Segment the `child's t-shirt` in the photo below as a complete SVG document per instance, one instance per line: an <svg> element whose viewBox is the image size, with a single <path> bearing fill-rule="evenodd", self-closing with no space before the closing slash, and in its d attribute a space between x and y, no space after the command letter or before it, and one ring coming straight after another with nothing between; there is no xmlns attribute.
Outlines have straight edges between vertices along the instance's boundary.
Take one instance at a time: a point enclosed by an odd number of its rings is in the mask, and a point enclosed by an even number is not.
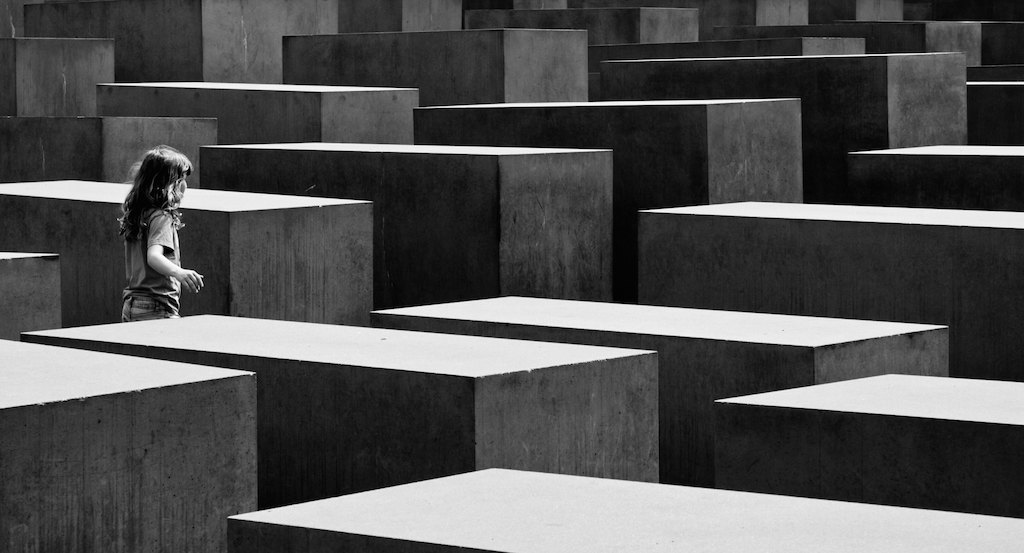
<svg viewBox="0 0 1024 553"><path fill-rule="evenodd" d="M165 257L177 266L181 267L178 237L172 215L163 209L150 209L142 215L143 231L139 240L125 240L125 261L127 285L123 293L124 298L134 295L152 298L175 312L179 310L180 283L176 280L161 274L152 268L147 261L147 250L151 245L163 245Z"/></svg>

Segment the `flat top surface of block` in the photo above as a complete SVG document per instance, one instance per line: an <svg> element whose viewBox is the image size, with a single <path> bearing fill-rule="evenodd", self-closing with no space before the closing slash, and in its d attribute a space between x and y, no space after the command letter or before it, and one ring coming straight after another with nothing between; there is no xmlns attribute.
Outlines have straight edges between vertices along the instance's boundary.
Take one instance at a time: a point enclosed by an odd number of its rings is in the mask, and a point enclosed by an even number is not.
<svg viewBox="0 0 1024 553"><path fill-rule="evenodd" d="M136 83L100 83L98 85L116 87L166 88L185 89L224 90L257 91L292 92L320 93L327 92L362 92L408 90L418 90L414 88L343 86L286 84L239 83L219 82L138 82Z"/></svg>
<svg viewBox="0 0 1024 553"><path fill-rule="evenodd" d="M278 195L225 191L209 189L189 189L183 199L181 209L191 209L226 212L240 212L367 203L366 201L297 196ZM130 188L129 184L86 181L65 180L19 183L0 184L0 195L9 195L121 204Z"/></svg>
<svg viewBox="0 0 1024 553"><path fill-rule="evenodd" d="M496 156L503 155L526 155L610 151L612 150L557 148L507 147L473 146L421 145L353 143L278 143L276 144L255 144L211 145L203 148L222 149L252 149L286 151L358 152L377 153L400 153L419 154Z"/></svg>
<svg viewBox="0 0 1024 553"><path fill-rule="evenodd" d="M718 402L723 403L844 412L1015 425L1024 425L1024 383L958 378L950 378L892 374L726 399Z"/></svg>
<svg viewBox="0 0 1024 553"><path fill-rule="evenodd" d="M449 35L453 37L468 40L473 40L470 34L495 33L507 34L538 33L584 33L588 31L581 29L546 29L508 28L492 28L488 29L439 30L399 31L369 32L355 33L345 33L321 35L293 35L302 37L319 38L343 38L371 35L381 36L394 35L401 35L413 37L420 35Z"/></svg>
<svg viewBox="0 0 1024 553"><path fill-rule="evenodd" d="M1024 81L967 81L967 86L1006 86L1011 87L1024 86Z"/></svg>
<svg viewBox="0 0 1024 553"><path fill-rule="evenodd" d="M759 61L787 59L808 61L841 58L885 58L927 56L955 55L959 53L935 52L925 52L921 53L888 53L866 54L830 54L808 55L766 56L748 56L703 58L654 58L634 60L612 60L602 61L602 63L618 64L625 63L685 62L713 62L735 60L755 60Z"/></svg>
<svg viewBox="0 0 1024 553"><path fill-rule="evenodd" d="M68 339L141 345L171 349L182 349L363 367L475 377L627 357L651 352L635 350L441 334L233 317L204 315L157 321L131 323L131 329L125 329L124 323L34 332L25 334L62 337Z"/></svg>
<svg viewBox="0 0 1024 553"><path fill-rule="evenodd" d="M814 347L944 328L940 326L728 311L519 297L498 298L386 310L378 313L425 317L592 330L599 331L742 342Z"/></svg>
<svg viewBox="0 0 1024 553"><path fill-rule="evenodd" d="M46 253L24 252L0 252L0 259L17 259L35 257L54 257L59 254L53 253Z"/></svg>
<svg viewBox="0 0 1024 553"><path fill-rule="evenodd" d="M779 98L761 99L753 98L751 99L706 99L684 100L659 100L625 101L573 102L506 103L494 104L478 104L435 106L415 109L462 109L485 108L503 108L507 109L524 108L573 108L632 107L671 106L700 106L787 101L792 101L792 98Z"/></svg>
<svg viewBox="0 0 1024 553"><path fill-rule="evenodd" d="M253 373L204 366L85 351L5 340L0 340L0 409L55 402L241 376Z"/></svg>
<svg viewBox="0 0 1024 553"><path fill-rule="evenodd" d="M492 469L236 516L231 519L318 529L357 535L511 553L563 553L584 547L590 553L653 552L690 553L911 553L1018 552L1024 535L1024 520L997 517L626 481Z"/></svg>
<svg viewBox="0 0 1024 553"><path fill-rule="evenodd" d="M875 154L898 155L939 156L976 157L1019 157L1024 156L1024 146L1000 146L978 145L936 145L927 146L878 150L855 152L851 152L852 155L868 155Z"/></svg>
<svg viewBox="0 0 1024 553"><path fill-rule="evenodd" d="M993 211L946 209L858 206L846 205L807 204L760 202L742 202L736 203L648 210L640 211L644 213L712 216L751 218L902 224L963 227L1024 229L1024 213Z"/></svg>

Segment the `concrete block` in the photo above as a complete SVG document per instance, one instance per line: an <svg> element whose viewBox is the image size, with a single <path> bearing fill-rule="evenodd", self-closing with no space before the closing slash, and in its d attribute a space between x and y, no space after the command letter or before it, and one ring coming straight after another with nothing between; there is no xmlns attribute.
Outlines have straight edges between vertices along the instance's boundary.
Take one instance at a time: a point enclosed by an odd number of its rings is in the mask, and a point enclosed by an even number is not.
<svg viewBox="0 0 1024 553"><path fill-rule="evenodd" d="M252 373L59 348L0 339L0 440L4 454L0 460L0 551L138 552L188 551L218 553L226 551L226 517L256 508L256 381Z"/></svg>
<svg viewBox="0 0 1024 553"><path fill-rule="evenodd" d="M0 322L0 340L17 340L20 333L24 331L59 328L61 324L60 285L60 257L54 254L5 252L0 251Z"/></svg>
<svg viewBox="0 0 1024 553"><path fill-rule="evenodd" d="M1015 212L883 207L747 203L647 211L640 214L640 302L650 304L937 324L950 326L950 376L1024 381L1018 336L1024 333L1024 317L1019 306L1024 305L1024 268L1019 253L1024 245L1024 214Z"/></svg>
<svg viewBox="0 0 1024 553"><path fill-rule="evenodd" d="M113 38L116 42L115 78L117 82L184 81L281 83L281 40L284 35L330 33L338 29L338 3L321 0L114 0L35 4L24 6L25 36L86 37Z"/></svg>
<svg viewBox="0 0 1024 553"><path fill-rule="evenodd" d="M344 33L401 31L458 30L462 28L462 0L337 0L338 26L337 32Z"/></svg>
<svg viewBox="0 0 1024 553"><path fill-rule="evenodd" d="M931 18L941 20L985 20L1008 21L1024 21L1024 6L1015 0L988 0L984 2L980 2L969 0L931 0L932 9Z"/></svg>
<svg viewBox="0 0 1024 553"><path fill-rule="evenodd" d="M498 29L449 31L349 34L310 36L291 36L283 38L284 82L302 84L412 87L420 89L420 105L553 101L585 101L587 97L586 57L587 33L581 30Z"/></svg>
<svg viewBox="0 0 1024 553"><path fill-rule="evenodd" d="M688 205L773 197L775 201L801 201L800 103L793 100L760 100L726 101L698 101L516 104L419 109L415 111L415 142L422 144L452 144L613 149L613 296L616 301L634 301L636 297L636 210L647 207Z"/></svg>
<svg viewBox="0 0 1024 553"><path fill-rule="evenodd" d="M513 294L560 298L610 300L612 296L612 151L596 150L304 143L298 144L240 145L211 147L202 149L204 180L212 187L237 191L363 199L374 202L374 307L381 308Z"/></svg>
<svg viewBox="0 0 1024 553"><path fill-rule="evenodd" d="M462 549L475 551L536 553L563 550L567 544L582 544L592 551L728 551L734 553L774 551L905 553L912 550L945 553L980 550L995 553L1017 552L1024 521L1006 518L728 491L500 470L495 469L232 517L227 521L231 553L286 553L298 547L327 551L390 550L436 553Z"/></svg>
<svg viewBox="0 0 1024 553"><path fill-rule="evenodd" d="M850 188L854 193L854 204L866 205L947 208L1010 211L1024 211L1024 191L1019 187L1024 174L1024 147L988 146L932 146L924 147L860 152L852 152L848 159Z"/></svg>
<svg viewBox="0 0 1024 553"><path fill-rule="evenodd" d="M515 28L557 29L586 29L589 44L660 43L689 42L698 40L698 10L692 9L657 8L603 8L599 9L545 9L523 10L472 10L465 13L465 28L470 29Z"/></svg>
<svg viewBox="0 0 1024 553"><path fill-rule="evenodd" d="M804 37L787 38L726 40L712 40L696 42L687 42L643 44L594 45L589 47L588 70L592 73L600 72L600 62L611 60L660 59L669 58L701 58L824 55L865 54L864 38Z"/></svg>
<svg viewBox="0 0 1024 553"><path fill-rule="evenodd" d="M307 142L311 141L342 142L412 143L413 108L418 107L418 92L414 89L223 83L191 83L163 82L102 84L98 88L98 113L107 116L214 117L218 123L218 143Z"/></svg>
<svg viewBox="0 0 1024 553"><path fill-rule="evenodd" d="M904 20L934 20L932 13L932 0L904 0Z"/></svg>
<svg viewBox="0 0 1024 553"><path fill-rule="evenodd" d="M967 66L967 82L993 81L1024 81L1024 64L1009 64L1001 65Z"/></svg>
<svg viewBox="0 0 1024 553"><path fill-rule="evenodd" d="M730 489L1022 518L1024 507L1019 501L1024 485L1019 469L1024 447L1024 418L1019 407L1024 403L1024 384L967 379L934 378L921 376L887 375L716 401L716 487Z"/></svg>
<svg viewBox="0 0 1024 553"><path fill-rule="evenodd" d="M370 203L357 201L241 193L199 189L187 192L182 206L184 227L180 232L182 255L185 265L205 275L205 288L198 294L182 293L182 314L209 313L321 322L365 324L372 306L372 220ZM47 251L61 254L61 299L64 326L119 322L125 278L123 240L118 236L116 219L129 188L124 184L77 181L50 181L0 185L0 250Z"/></svg>
<svg viewBox="0 0 1024 553"><path fill-rule="evenodd" d="M820 56L624 61L610 61L602 64L602 93L607 99L736 98L797 97L801 99L802 116L804 199L815 203L848 203L850 194L846 181L846 155L851 151L939 144L963 144L967 138L967 111L964 58L962 53L935 53L850 56Z"/></svg>
<svg viewBox="0 0 1024 553"><path fill-rule="evenodd" d="M373 325L399 329L655 350L659 360L660 482L714 487L714 399L888 373L901 373L948 376L948 335L946 327L907 324L763 314L516 297L499 298L374 312L371 317Z"/></svg>
<svg viewBox="0 0 1024 553"><path fill-rule="evenodd" d="M96 116L96 84L114 79L114 41L98 39L20 38L0 38L0 115L17 116Z"/></svg>
<svg viewBox="0 0 1024 553"><path fill-rule="evenodd" d="M0 150L8 155L0 156L0 182L20 182L73 179L127 182L130 176L130 168L150 148L158 144L170 144L184 153L194 164L196 171L189 178L189 188L201 187L199 175L199 145L216 144L218 123L215 119L202 118L166 117L0 117Z"/></svg>
<svg viewBox="0 0 1024 553"><path fill-rule="evenodd" d="M1024 80L1005 82L968 82L967 87L968 143L975 145L1024 145Z"/></svg>
<svg viewBox="0 0 1024 553"><path fill-rule="evenodd" d="M260 405L258 424L259 504L263 507L294 503L480 469L497 467L649 481L658 478L657 359L655 352L230 317L198 316L174 320L108 325L23 334L23 340L174 360L186 360L228 368L243 365L258 374Z"/></svg>

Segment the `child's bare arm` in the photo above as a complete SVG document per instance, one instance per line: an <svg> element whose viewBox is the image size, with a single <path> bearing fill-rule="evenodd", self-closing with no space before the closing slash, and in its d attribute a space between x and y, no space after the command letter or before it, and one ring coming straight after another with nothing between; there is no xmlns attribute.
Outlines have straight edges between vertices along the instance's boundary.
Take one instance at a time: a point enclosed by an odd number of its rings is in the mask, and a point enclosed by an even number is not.
<svg viewBox="0 0 1024 553"><path fill-rule="evenodd" d="M203 280L203 276L196 271L179 267L166 258L164 254L164 246L160 245L151 245L147 250L147 261L150 266L162 275L176 279L193 292L198 292L204 285Z"/></svg>

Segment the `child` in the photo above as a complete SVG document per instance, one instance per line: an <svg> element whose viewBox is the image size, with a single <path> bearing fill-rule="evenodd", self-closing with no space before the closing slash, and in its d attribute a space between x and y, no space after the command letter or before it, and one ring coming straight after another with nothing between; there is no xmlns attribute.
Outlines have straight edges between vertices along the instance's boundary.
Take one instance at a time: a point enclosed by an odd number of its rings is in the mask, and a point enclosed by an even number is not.
<svg viewBox="0 0 1024 553"><path fill-rule="evenodd" d="M132 187L123 204L123 216L119 219L120 233L125 239L125 258L127 285L123 294L122 322L166 318L178 318L180 289L182 285L196 294L203 286L203 276L196 271L181 268L177 230L182 227L178 208L187 186L185 179L192 171L192 166L187 157L172 147L161 145L147 152L135 172Z"/></svg>

